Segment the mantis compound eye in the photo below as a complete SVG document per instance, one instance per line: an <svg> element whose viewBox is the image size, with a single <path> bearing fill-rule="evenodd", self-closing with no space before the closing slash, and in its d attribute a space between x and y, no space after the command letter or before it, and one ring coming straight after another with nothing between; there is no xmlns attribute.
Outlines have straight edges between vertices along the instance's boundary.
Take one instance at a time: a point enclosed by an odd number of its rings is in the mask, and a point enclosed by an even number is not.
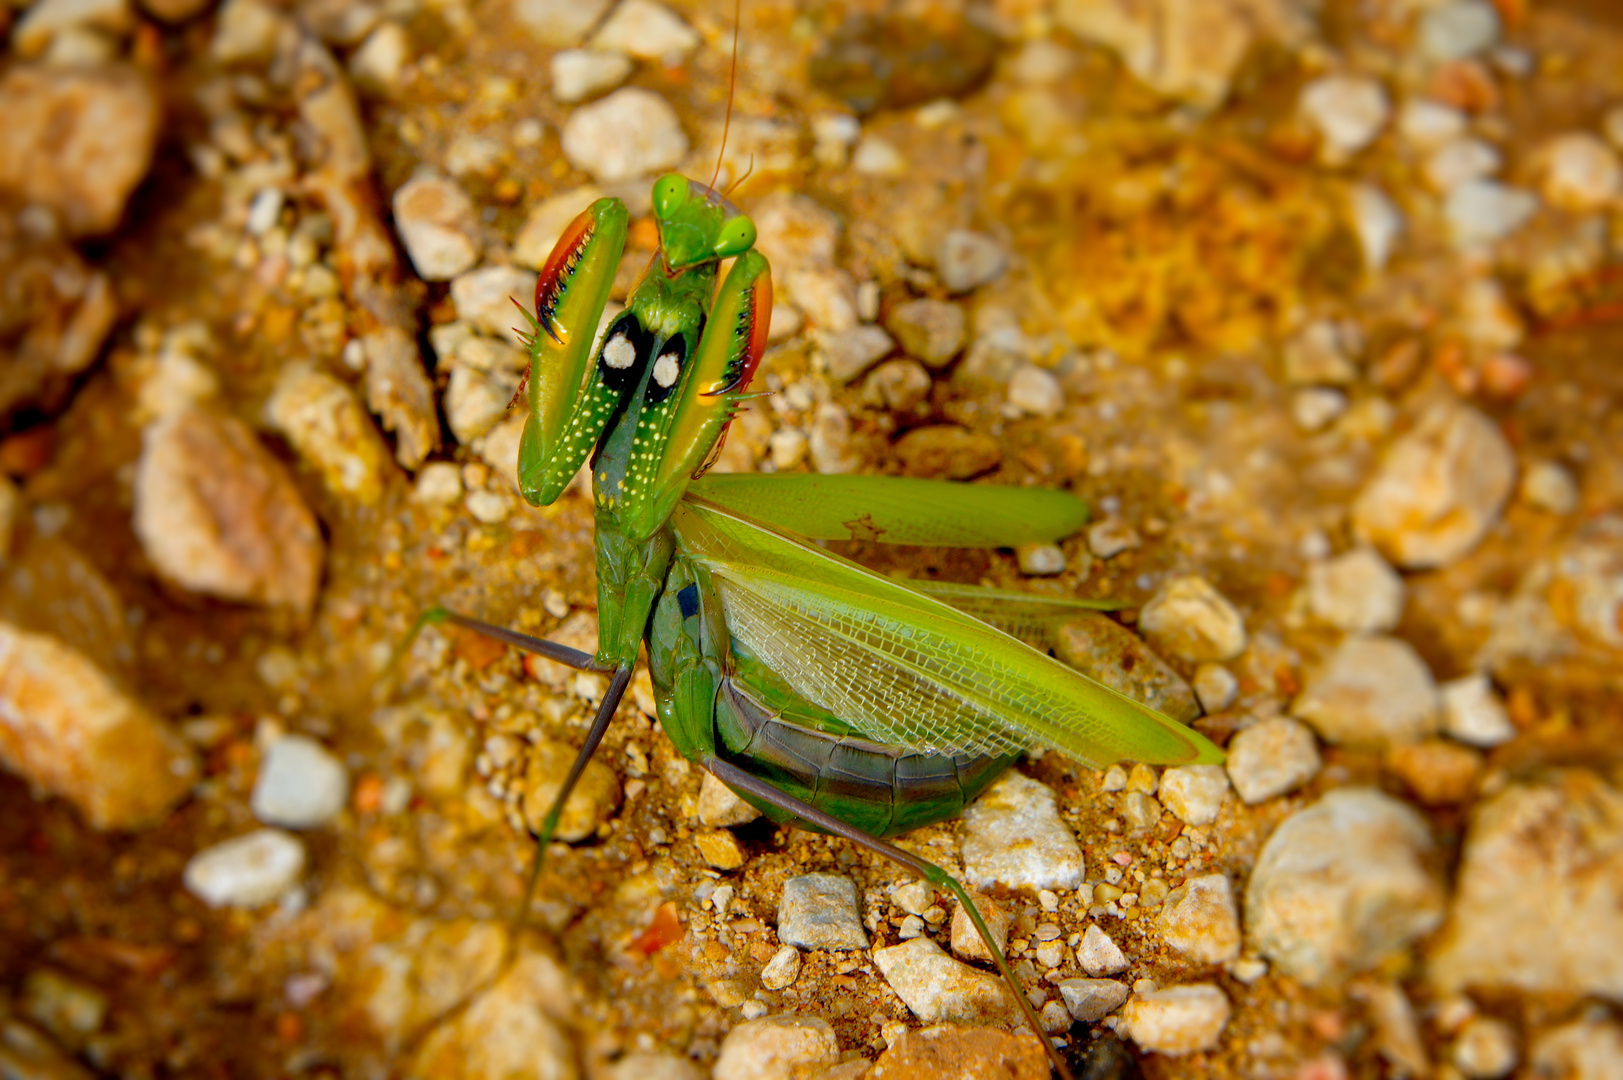
<svg viewBox="0 0 1623 1080"><path fill-rule="evenodd" d="M689 197L689 184L685 177L675 173L668 173L658 179L653 187L652 202L656 217L661 220L667 220L675 214Z"/></svg>
<svg viewBox="0 0 1623 1080"><path fill-rule="evenodd" d="M741 215L728 221L722 230L713 248L714 254L719 258L728 258L742 254L753 246L757 237L757 228L749 217Z"/></svg>

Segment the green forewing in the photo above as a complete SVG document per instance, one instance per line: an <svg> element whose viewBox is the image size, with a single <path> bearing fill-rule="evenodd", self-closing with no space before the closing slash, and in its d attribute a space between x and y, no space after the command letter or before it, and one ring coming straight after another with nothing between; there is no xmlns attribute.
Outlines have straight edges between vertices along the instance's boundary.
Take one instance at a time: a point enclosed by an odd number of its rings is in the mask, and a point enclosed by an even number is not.
<svg viewBox="0 0 1623 1080"><path fill-rule="evenodd" d="M918 580L908 580L907 585L1027 643L1046 647L1050 631L1084 611L1108 611L1125 607L1120 601L1054 597L1016 591L955 583Z"/></svg>
<svg viewBox="0 0 1623 1080"><path fill-rule="evenodd" d="M725 474L707 476L695 481L689 490L710 502L812 539L877 541L885 543L953 547L1010 547L1033 542L1050 542L1075 533L1088 519L1087 504L1071 495L1047 489L1006 487L889 476L854 476Z"/></svg>
<svg viewBox="0 0 1623 1080"><path fill-rule="evenodd" d="M1222 761L1221 751L1195 732L1061 664L996 629L919 592L715 505L691 498L678 506L671 523L682 552L708 569L720 593L730 633L807 699L843 718L869 738L899 746L948 753L1004 754L1043 744L1094 768L1122 759L1169 764Z"/></svg>

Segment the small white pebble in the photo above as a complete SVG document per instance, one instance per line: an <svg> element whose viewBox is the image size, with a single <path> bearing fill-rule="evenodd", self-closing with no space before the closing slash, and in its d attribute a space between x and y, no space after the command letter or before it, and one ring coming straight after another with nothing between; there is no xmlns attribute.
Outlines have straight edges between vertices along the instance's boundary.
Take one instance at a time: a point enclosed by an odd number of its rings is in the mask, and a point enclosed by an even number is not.
<svg viewBox="0 0 1623 1080"><path fill-rule="evenodd" d="M891 142L875 135L865 135L852 153L851 168L858 173L875 176L900 176L908 170L907 158Z"/></svg>
<svg viewBox="0 0 1623 1080"><path fill-rule="evenodd" d="M1089 976L1102 977L1117 974L1127 969L1129 962L1116 944L1096 925L1090 924L1077 951L1078 963Z"/></svg>
<svg viewBox="0 0 1623 1080"><path fill-rule="evenodd" d="M470 514L481 523L493 525L502 523L508 518L512 509L510 502L502 493L488 490L478 490L469 493L465 500L465 505Z"/></svg>
<svg viewBox="0 0 1623 1080"><path fill-rule="evenodd" d="M1522 477L1520 492L1523 499L1531 505L1551 513L1564 516L1572 513L1577 509L1579 500L1579 489L1576 481L1568 470L1559 464L1551 461L1539 461L1528 467Z"/></svg>
<svg viewBox="0 0 1623 1080"><path fill-rule="evenodd" d="M1517 731L1503 703L1495 692L1486 674L1477 673L1441 684L1440 691L1443 709L1443 729L1450 737L1469 745L1485 748L1496 746L1515 738Z"/></svg>
<svg viewBox="0 0 1623 1080"><path fill-rule="evenodd" d="M272 741L264 751L250 800L250 808L258 820L265 824L295 829L315 828L327 823L338 815L347 800L349 784L347 771L341 761L317 741L302 735L290 735Z"/></svg>
<svg viewBox="0 0 1623 1080"><path fill-rule="evenodd" d="M1612 203L1623 189L1623 164L1617 152L1598 136L1585 132L1573 132L1556 137L1536 152L1542 175L1541 191L1546 201L1558 208L1578 213L1595 211Z"/></svg>
<svg viewBox="0 0 1623 1080"><path fill-rule="evenodd" d="M1238 678L1227 668L1217 663L1203 663L1197 667L1193 682L1193 688L1204 712L1210 715L1228 708L1236 700L1238 692Z"/></svg>
<svg viewBox="0 0 1623 1080"><path fill-rule="evenodd" d="M1095 556L1102 559L1112 558L1123 551L1141 547L1141 540L1136 530L1120 518L1109 517L1089 527L1087 534L1089 550Z"/></svg>
<svg viewBox="0 0 1623 1080"><path fill-rule="evenodd" d="M761 984L767 989L776 991L784 989L792 985L798 977L801 965L801 954L795 947L784 944L763 968L760 975Z"/></svg>
<svg viewBox="0 0 1623 1080"><path fill-rule="evenodd" d="M1514 1030L1504 1022L1491 1017L1476 1016L1466 1022L1454 1044L1451 1056L1455 1065L1468 1080L1498 1080L1506 1075L1516 1066L1518 1059L1517 1039Z"/></svg>
<svg viewBox="0 0 1623 1080"><path fill-rule="evenodd" d="M1354 183L1348 189L1349 210L1354 230L1358 238L1367 269L1372 273L1382 270L1391 256L1403 231L1405 219L1394 201L1378 186L1368 183Z"/></svg>
<svg viewBox="0 0 1623 1080"><path fill-rule="evenodd" d="M291 834L275 828L263 828L256 831L212 846L194 855L183 871L183 881L187 889L211 907L257 908L276 900L294 886L303 871L306 858L304 845Z"/></svg>
<svg viewBox="0 0 1623 1080"><path fill-rule="evenodd" d="M434 506L448 505L458 500L464 491L459 469L455 464L447 462L433 462L424 466L417 476L413 490L413 500L423 504Z"/></svg>
<svg viewBox="0 0 1623 1080"><path fill-rule="evenodd" d="M1503 164L1502 156L1493 145L1475 137L1463 137L1444 143L1427 156L1423 164L1423 171L1430 188L1439 193L1446 193L1468 181L1488 178L1499 172Z"/></svg>
<svg viewBox="0 0 1623 1080"><path fill-rule="evenodd" d="M1427 99L1411 99L1401 108L1397 122L1399 132L1405 141L1420 149L1432 149L1463 136L1467 129L1467 118L1461 110Z"/></svg>
<svg viewBox="0 0 1623 1080"><path fill-rule="evenodd" d="M1268 966L1266 961L1257 957L1242 957L1228 965L1227 971L1237 980L1247 985L1253 984L1267 974Z"/></svg>
<svg viewBox="0 0 1623 1080"><path fill-rule="evenodd" d="M1332 387L1309 387L1297 391L1292 395L1291 408L1293 419L1302 430L1309 433L1321 430L1348 408L1348 399L1345 393Z"/></svg>
<svg viewBox="0 0 1623 1080"><path fill-rule="evenodd" d="M283 193L279 188L267 187L257 192L250 204L245 230L251 235L262 236L278 224L285 201Z"/></svg>
<svg viewBox="0 0 1623 1080"><path fill-rule="evenodd" d="M1040 1019L1044 1030L1052 1034L1063 1032L1070 1028L1072 1021L1071 1014L1065 1005L1058 1001L1050 1000L1043 1005L1040 1015Z"/></svg>
<svg viewBox="0 0 1623 1080"><path fill-rule="evenodd" d="M1483 0L1453 0L1430 8L1420 19L1417 38L1421 52L1432 61L1445 62L1467 58L1487 49L1497 41L1500 33L1500 23L1494 7Z"/></svg>
<svg viewBox="0 0 1623 1080"><path fill-rule="evenodd" d="M1532 193L1487 179L1463 182L1449 192L1444 205L1444 214L1456 245L1466 247L1492 243L1518 230L1538 210L1539 201Z"/></svg>
<svg viewBox="0 0 1623 1080"><path fill-rule="evenodd" d="M1046 418L1054 417L1063 409L1065 401L1063 389L1055 375L1051 371L1033 364L1025 364L1015 370L1010 380L1007 397L1010 404L1030 415Z"/></svg>
<svg viewBox="0 0 1623 1080"><path fill-rule="evenodd" d="M1300 108L1319 131L1324 141L1324 157L1333 162L1343 161L1364 148L1378 136L1390 115L1390 105L1384 88L1378 80L1361 75L1335 74L1316 79L1305 86L1300 97Z"/></svg>
<svg viewBox="0 0 1623 1080"><path fill-rule="evenodd" d="M1020 544L1016 549L1016 556L1021 572L1029 576L1051 576L1064 572L1066 565L1064 552L1057 545L1044 543Z"/></svg>

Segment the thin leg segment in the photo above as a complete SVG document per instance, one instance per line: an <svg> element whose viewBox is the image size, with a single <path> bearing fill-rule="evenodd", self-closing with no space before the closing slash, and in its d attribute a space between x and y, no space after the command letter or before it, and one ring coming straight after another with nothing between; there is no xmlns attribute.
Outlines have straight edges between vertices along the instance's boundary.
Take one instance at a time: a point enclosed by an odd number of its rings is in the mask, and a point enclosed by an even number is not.
<svg viewBox="0 0 1623 1080"><path fill-rule="evenodd" d="M445 622L492 637L525 652L535 654L578 670L599 672L613 670L596 662L591 654L557 643L502 627L437 607L424 614L420 621Z"/></svg>
<svg viewBox="0 0 1623 1080"><path fill-rule="evenodd" d="M1042 1026L1033 1007L1018 983L978 909L964 887L941 867L864 832L774 787L770 784L713 755L706 755L699 763L728 786L747 793L799 817L834 835L838 835L908 868L935 886L947 890L962 905L1012 992L1028 1023L1043 1045L1058 1075L1064 1080L1073 1080L1070 1070Z"/></svg>
<svg viewBox="0 0 1623 1080"><path fill-rule="evenodd" d="M529 908L544 862L545 851L553 836L561 816L562 809L603 738L631 679L632 668L618 668L600 704L592 725L569 772L535 836L536 844L522 898L513 918L513 942L517 942L527 920Z"/></svg>
<svg viewBox="0 0 1623 1080"><path fill-rule="evenodd" d="M591 654L560 644L505 628L453 612L440 606L436 606L423 611L414 622L393 652L386 671L391 674L396 671L424 626L447 623L477 632L504 642L523 651L539 655L578 670L593 671L606 671L611 669L597 663Z"/></svg>

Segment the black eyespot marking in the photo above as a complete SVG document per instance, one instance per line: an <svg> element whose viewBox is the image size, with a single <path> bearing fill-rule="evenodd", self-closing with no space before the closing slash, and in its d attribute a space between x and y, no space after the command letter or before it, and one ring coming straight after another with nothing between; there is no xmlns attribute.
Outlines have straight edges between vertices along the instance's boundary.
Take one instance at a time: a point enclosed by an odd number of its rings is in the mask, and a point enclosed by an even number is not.
<svg viewBox="0 0 1623 1080"><path fill-rule="evenodd" d="M651 350L651 337L631 310L626 310L613 321L606 332L597 357L597 369L600 380L609 389L618 393L628 391L636 385Z"/></svg>
<svg viewBox="0 0 1623 1080"><path fill-rule="evenodd" d="M686 619L692 618L697 615L699 608L697 584L689 584L677 593L677 599L682 617Z"/></svg>
<svg viewBox="0 0 1623 1080"><path fill-rule="evenodd" d="M646 402L657 404L665 400L680 382L687 355L687 342L684 335L676 335L659 344L646 391Z"/></svg>

